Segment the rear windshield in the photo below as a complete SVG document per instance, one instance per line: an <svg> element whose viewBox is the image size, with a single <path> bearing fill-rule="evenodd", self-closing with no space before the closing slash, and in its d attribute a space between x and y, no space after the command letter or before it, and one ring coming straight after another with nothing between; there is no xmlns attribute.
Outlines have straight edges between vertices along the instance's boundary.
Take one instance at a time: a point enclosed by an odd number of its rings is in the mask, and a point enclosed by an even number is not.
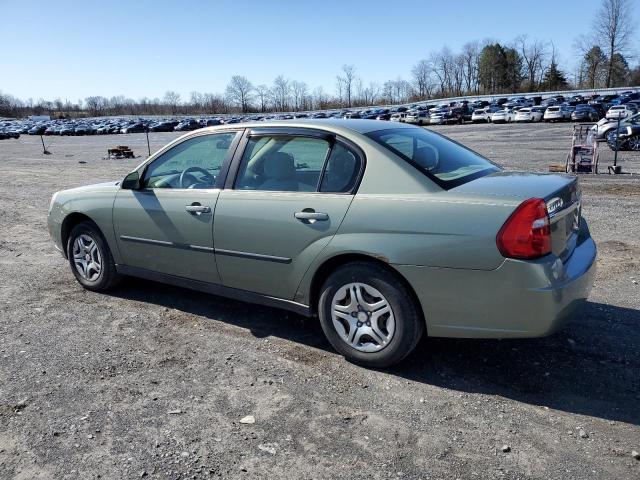
<svg viewBox="0 0 640 480"><path fill-rule="evenodd" d="M500 170L497 166L475 152L437 133L420 128L399 128L382 130L366 133L368 137L408 162L443 188L448 189L461 185L475 179Z"/></svg>

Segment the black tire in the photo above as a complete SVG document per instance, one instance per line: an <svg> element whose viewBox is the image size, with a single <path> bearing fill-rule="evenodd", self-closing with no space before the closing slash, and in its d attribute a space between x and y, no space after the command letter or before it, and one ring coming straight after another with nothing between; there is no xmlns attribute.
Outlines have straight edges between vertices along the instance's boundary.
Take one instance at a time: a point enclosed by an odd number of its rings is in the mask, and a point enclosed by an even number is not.
<svg viewBox="0 0 640 480"><path fill-rule="evenodd" d="M349 361L366 367L383 368L397 364L413 351L424 331L424 320L416 302L404 286L402 279L382 266L363 261L346 264L336 269L327 279L322 287L318 308L321 326L327 338L333 347ZM376 289L384 296L388 303L395 319L395 331L388 344L378 351L374 352L361 352L342 339L333 324L332 313L332 300L339 289L348 284L356 282L363 283Z"/></svg>
<svg viewBox="0 0 640 480"><path fill-rule="evenodd" d="M105 291L115 286L122 280L122 276L117 273L115 263L107 243L99 229L93 222L85 221L74 226L69 235L66 247L68 261L72 272L79 283L85 288L92 291ZM100 271L96 278L90 279L84 277L78 270L74 261L74 242L82 235L90 237L95 243L100 256L101 264Z"/></svg>

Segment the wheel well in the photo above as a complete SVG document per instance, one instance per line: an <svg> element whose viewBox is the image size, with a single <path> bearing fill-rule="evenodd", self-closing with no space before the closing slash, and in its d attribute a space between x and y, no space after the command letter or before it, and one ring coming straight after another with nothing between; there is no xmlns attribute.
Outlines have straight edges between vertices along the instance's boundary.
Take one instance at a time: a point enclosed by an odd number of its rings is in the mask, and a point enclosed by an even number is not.
<svg viewBox="0 0 640 480"><path fill-rule="evenodd" d="M64 249L64 254L66 258L67 255L67 251L66 253L68 238L70 233L73 228L80 223L87 221L92 222L95 226L95 222L91 218L84 214L76 212L70 214L63 220L61 228L61 239L62 245Z"/></svg>
<svg viewBox="0 0 640 480"><path fill-rule="evenodd" d="M417 307L418 312L425 320L420 300L413 288L403 276L386 262L375 257L363 254L344 254L330 258L321 265L315 273L310 286L309 305L312 315L318 315L318 303L320 295L320 290L322 286L331 273L344 264L352 262L368 262L379 266L388 271L400 281L413 299Z"/></svg>

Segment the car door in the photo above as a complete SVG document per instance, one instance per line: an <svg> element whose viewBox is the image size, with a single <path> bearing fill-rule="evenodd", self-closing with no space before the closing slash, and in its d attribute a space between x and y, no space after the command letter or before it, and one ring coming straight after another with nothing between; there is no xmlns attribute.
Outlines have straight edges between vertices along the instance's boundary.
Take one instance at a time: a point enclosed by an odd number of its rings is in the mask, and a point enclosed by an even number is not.
<svg viewBox="0 0 640 480"><path fill-rule="evenodd" d="M313 260L332 238L345 216L364 164L363 154L354 146L317 131L302 129L286 129L279 131L266 131L255 129L248 133L234 163L235 180L230 176L225 189L220 193L214 221L214 232L216 259L223 284L228 287L250 291L279 298L292 299L302 277Z"/></svg>
<svg viewBox="0 0 640 480"><path fill-rule="evenodd" d="M122 189L117 193L113 208L114 228L120 252L126 266L212 283L220 283L213 247L213 217L224 176L224 171L237 144L238 131L194 135L172 146L144 167L138 189Z"/></svg>

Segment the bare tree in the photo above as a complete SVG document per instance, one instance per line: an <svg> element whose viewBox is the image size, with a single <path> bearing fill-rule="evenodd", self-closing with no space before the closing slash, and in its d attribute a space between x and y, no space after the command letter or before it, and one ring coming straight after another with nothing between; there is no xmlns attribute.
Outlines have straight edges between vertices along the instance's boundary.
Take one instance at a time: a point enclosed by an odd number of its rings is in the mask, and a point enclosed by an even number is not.
<svg viewBox="0 0 640 480"><path fill-rule="evenodd" d="M328 102L327 100L327 96L322 86L318 86L313 90L314 108L321 110L326 108Z"/></svg>
<svg viewBox="0 0 640 480"><path fill-rule="evenodd" d="M515 39L515 47L518 51L523 61L524 71L524 75L527 80L527 88L534 91L536 87L536 79L540 77L544 62L547 56L546 45L538 40L529 41L527 35L521 35Z"/></svg>
<svg viewBox="0 0 640 480"><path fill-rule="evenodd" d="M180 102L180 94L174 91L167 91L164 96L164 101L170 108L172 114L175 115L177 112L177 108Z"/></svg>
<svg viewBox="0 0 640 480"><path fill-rule="evenodd" d="M413 78L413 82L418 97L422 100L426 99L430 97L432 87L431 84L432 80L431 79L432 67L429 61L422 59L412 69L411 73Z"/></svg>
<svg viewBox="0 0 640 480"><path fill-rule="evenodd" d="M305 103L305 99L308 93L308 87L305 82L297 81L291 81L291 90L293 98L295 111L300 111Z"/></svg>
<svg viewBox="0 0 640 480"><path fill-rule="evenodd" d="M252 97L253 86L251 83L246 77L238 75L234 75L226 88L226 95L232 103L239 107L243 113L247 113Z"/></svg>
<svg viewBox="0 0 640 480"><path fill-rule="evenodd" d="M478 77L478 65L481 48L480 47L480 42L476 40L468 42L462 47L461 59L463 67L465 86L467 93L477 92L478 88L477 75Z"/></svg>
<svg viewBox="0 0 640 480"><path fill-rule="evenodd" d="M255 87L255 91L260 105L260 111L265 113L267 104L269 97L269 89L266 85L262 84Z"/></svg>
<svg viewBox="0 0 640 480"><path fill-rule="evenodd" d="M352 107L352 97L354 84L356 75L355 74L356 69L354 65L349 65L345 64L342 68L342 74L337 76L338 84L342 86L342 91L346 97L347 107Z"/></svg>
<svg viewBox="0 0 640 480"><path fill-rule="evenodd" d="M628 0L603 0L602 4L597 14L593 24L596 37L603 40L602 48L608 55L608 64L606 78L606 88L611 86L615 60L614 55L617 54L624 55L627 51L630 45L635 26L632 16L631 2Z"/></svg>
<svg viewBox="0 0 640 480"><path fill-rule="evenodd" d="M282 112L286 111L289 104L289 100L291 88L289 80L280 74L274 81L274 84L271 90L271 92L276 110L282 111Z"/></svg>

